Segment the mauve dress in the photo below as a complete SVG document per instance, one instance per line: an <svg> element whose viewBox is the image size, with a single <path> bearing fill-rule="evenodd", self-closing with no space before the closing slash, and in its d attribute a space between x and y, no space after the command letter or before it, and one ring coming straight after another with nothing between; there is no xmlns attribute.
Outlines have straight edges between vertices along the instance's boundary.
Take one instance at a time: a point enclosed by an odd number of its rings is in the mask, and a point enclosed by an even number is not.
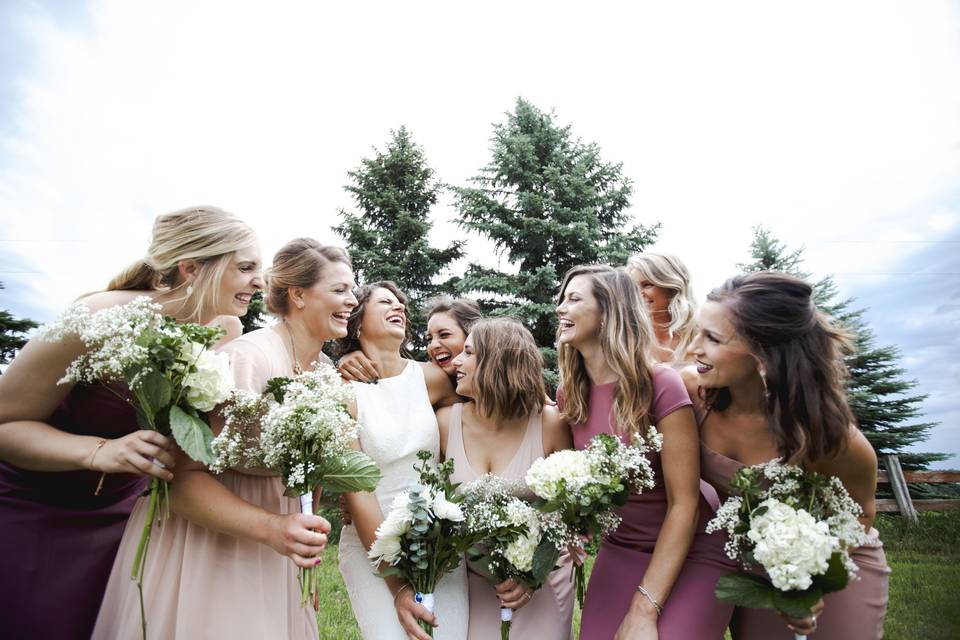
<svg viewBox="0 0 960 640"><path fill-rule="evenodd" d="M640 494L632 494L620 511L623 521L617 530L603 540L591 574L581 619L581 640L610 640L615 636L649 564L668 507L660 456L655 452L649 455L655 478L655 487ZM659 640L722 639L734 607L717 601L713 591L717 580L735 568L723 552L724 538L718 534L705 534L705 527L713 512L701 494L695 535L681 570L658 619ZM611 422L616 383L591 386L588 422L571 425L575 448L584 449L592 437L601 433L614 433ZM674 411L692 404L679 374L668 366L657 365L654 374L654 421L659 421Z"/></svg>
<svg viewBox="0 0 960 640"><path fill-rule="evenodd" d="M550 574L542 587L533 594L528 603L515 612L511 626L511 637L522 639L528 638L542 640L569 640L571 633L573 601L572 565L565 553L557 569ZM469 585L469 627L468 640L497 640L500 636L500 605L493 584L483 576L470 571L468 575ZM534 413L529 420L521 443L507 467L498 476L507 480L519 482L523 488L519 497L534 499L534 494L526 488L524 480L527 471L534 461L544 456L542 433L542 416ZM451 481L467 484L483 475L472 468L465 452L462 429L462 404L455 404L452 408L446 454L446 459L455 461L455 471Z"/></svg>
<svg viewBox="0 0 960 640"><path fill-rule="evenodd" d="M872 640L883 637L883 626L888 598L888 578L890 570L876 529L871 529L869 535L877 542L876 546L859 547L850 553L859 568L858 578L850 582L844 590L826 595L824 599L824 609L817 620L817 632L809 637L816 640ZM793 640L795 634L788 629L784 620L773 609L751 609L737 607L730 624L732 639L737 640ZM716 489L722 500L731 494L730 481L743 464L716 452L701 443L701 476Z"/></svg>
<svg viewBox="0 0 960 640"><path fill-rule="evenodd" d="M38 638L60 640L89 638L124 527L135 501L148 482L144 477L130 474L107 474L100 495L93 495L102 474L92 471L42 472L25 470L0 460L0 626L0 639ZM138 429L133 408L107 388L97 385L76 385L47 422L65 432L111 439L121 437Z"/></svg>

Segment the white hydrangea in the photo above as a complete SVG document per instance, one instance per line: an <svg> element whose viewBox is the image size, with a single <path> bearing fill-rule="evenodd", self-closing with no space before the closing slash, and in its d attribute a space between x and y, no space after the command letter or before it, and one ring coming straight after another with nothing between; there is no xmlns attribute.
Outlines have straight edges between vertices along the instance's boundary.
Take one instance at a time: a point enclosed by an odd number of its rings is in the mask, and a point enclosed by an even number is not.
<svg viewBox="0 0 960 640"><path fill-rule="evenodd" d="M228 356L223 353L217 353L197 343L190 342L188 345L192 352L191 359L194 363L195 370L187 375L184 380L187 401L200 412L209 412L226 400L234 386L234 381Z"/></svg>
<svg viewBox="0 0 960 640"><path fill-rule="evenodd" d="M576 491L594 480L594 471L589 458L584 451L564 450L553 453L546 458L540 458L531 465L525 477L525 482L536 495L544 499L549 500L556 498L559 494L563 482L569 491Z"/></svg>

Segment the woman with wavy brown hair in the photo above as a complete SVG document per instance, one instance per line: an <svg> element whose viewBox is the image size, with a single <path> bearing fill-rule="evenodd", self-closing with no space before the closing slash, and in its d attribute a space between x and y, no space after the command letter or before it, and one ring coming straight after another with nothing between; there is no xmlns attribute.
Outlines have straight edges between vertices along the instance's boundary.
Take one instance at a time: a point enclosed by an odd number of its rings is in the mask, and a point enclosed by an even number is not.
<svg viewBox="0 0 960 640"><path fill-rule="evenodd" d="M862 523L874 539L877 460L872 447L857 427L845 395L846 367L842 356L851 349L847 334L830 323L814 304L811 286L802 280L782 273L760 272L731 278L709 294L700 314L700 329L690 348L696 366L683 372L692 395L701 397L697 407L701 433L701 464L703 476L723 496L730 494L730 480L740 467L779 459L839 479L863 509ZM736 640L792 639L794 633L815 633L818 640L864 640L882 637L887 598L888 569L881 546L855 549L851 555L859 567L859 579L852 581L845 590L825 596L821 615L800 619L783 619L768 609L737 609L730 627Z"/></svg>
<svg viewBox="0 0 960 640"><path fill-rule="evenodd" d="M602 433L617 435L627 444L654 426L662 437L662 451L649 454L655 477L655 488L631 496L619 512L623 520L618 529L603 540L588 584L581 624L581 640L721 638L733 608L715 600L713 589L716 581L733 567L724 558L721 537L703 532L711 510L699 492L699 449L692 405L679 373L667 366L656 364L651 351L656 340L638 288L624 270L595 265L572 268L565 276L557 309L559 324L557 343L561 382L557 398L564 417L570 424L576 448L585 448L593 436Z"/></svg>

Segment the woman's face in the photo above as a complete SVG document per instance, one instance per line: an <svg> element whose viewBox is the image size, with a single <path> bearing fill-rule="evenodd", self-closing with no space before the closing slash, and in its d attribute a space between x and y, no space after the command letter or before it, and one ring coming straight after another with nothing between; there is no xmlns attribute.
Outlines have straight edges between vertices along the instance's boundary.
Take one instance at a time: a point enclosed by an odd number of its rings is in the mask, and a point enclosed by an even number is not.
<svg viewBox="0 0 960 640"><path fill-rule="evenodd" d="M350 267L342 262L330 262L323 267L320 279L309 288L303 290L303 317L312 334L323 340L330 340L346 336L348 319L353 308L357 307L357 300L353 292L355 285L353 273Z"/></svg>
<svg viewBox="0 0 960 640"><path fill-rule="evenodd" d="M601 323L601 310L599 304L594 296L591 278L586 275L580 275L571 279L563 292L561 301L556 310L559 322L558 344L567 344L578 349L598 340Z"/></svg>
<svg viewBox="0 0 960 640"><path fill-rule="evenodd" d="M220 280L219 286L218 307L214 315L225 315L242 316L246 314L251 300L256 291L264 287L261 270L262 262L259 246L254 244L235 252L228 258L229 262Z"/></svg>
<svg viewBox="0 0 960 640"><path fill-rule="evenodd" d="M373 340L386 337L399 338L402 342L406 337L406 312L405 305L401 303L395 294L387 288L379 287L372 292L366 303L360 329L361 336Z"/></svg>
<svg viewBox="0 0 960 640"><path fill-rule="evenodd" d="M454 370L456 382L456 393L465 397L474 397L473 376L476 371L477 363L477 358L474 350L473 343L470 336L467 336L460 354L455 357L451 360L451 365Z"/></svg>
<svg viewBox="0 0 960 640"><path fill-rule="evenodd" d="M648 311L652 316L667 313L669 305L674 293L671 289L660 287L654 284L638 273L634 272L632 276L634 280L640 288L640 293Z"/></svg>
<svg viewBox="0 0 960 640"><path fill-rule="evenodd" d="M702 307L699 314L699 330L692 343L689 352L695 359L701 387L710 388L735 387L749 381L751 377L758 375L758 362L746 340L735 329L730 311L723 303L708 301Z"/></svg>
<svg viewBox="0 0 960 640"><path fill-rule="evenodd" d="M446 311L432 314L428 320L426 337L427 343L426 351L430 359L439 366L449 376L455 376L456 368L453 362L454 358L462 352L467 337L454 317Z"/></svg>

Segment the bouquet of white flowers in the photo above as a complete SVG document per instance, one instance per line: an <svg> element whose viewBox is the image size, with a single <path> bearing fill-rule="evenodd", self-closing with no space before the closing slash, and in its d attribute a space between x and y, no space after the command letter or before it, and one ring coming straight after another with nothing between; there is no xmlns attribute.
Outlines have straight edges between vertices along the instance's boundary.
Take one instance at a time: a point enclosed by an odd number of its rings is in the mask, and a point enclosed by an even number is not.
<svg viewBox="0 0 960 640"><path fill-rule="evenodd" d="M76 303L56 321L43 327L38 334L41 339L53 341L70 336L79 337L86 350L69 365L59 383L101 384L134 407L139 426L173 438L184 452L194 460L204 463L212 462L212 433L204 414L225 400L234 386L227 355L214 353L210 347L225 333L220 329L176 321L160 315L161 307L146 297L139 297L129 303L92 312L84 303ZM154 478L150 483L147 515L134 561L131 578L136 581L142 603L142 583L146 554L154 521L169 515L168 482ZM133 399L113 388L116 384L126 385ZM146 622L142 619L142 632L146 636Z"/></svg>
<svg viewBox="0 0 960 640"><path fill-rule="evenodd" d="M634 437L632 445L626 445L617 437L607 434L595 435L586 449L559 451L535 461L526 474L525 480L530 489L538 496L537 507L546 513L557 512L569 531L568 543L579 544L582 536L592 536L595 543L606 534L619 526L620 522L617 507L624 505L631 491L639 493L654 486L654 474L646 454L649 449L659 450L662 445L662 436L651 425L645 438ZM584 567L578 564L575 568L578 602L582 607L585 588Z"/></svg>
<svg viewBox="0 0 960 640"><path fill-rule="evenodd" d="M538 511L528 502L516 496L519 487L498 477L487 474L460 489L465 496L462 508L465 514L464 528L477 542L466 551L472 567L480 569L479 573L487 575L493 582L499 583L511 578L535 590L540 588L554 568L567 539L568 532L556 513L546 514ZM501 607L501 640L509 639L513 610Z"/></svg>
<svg viewBox="0 0 960 640"><path fill-rule="evenodd" d="M811 609L824 594L841 590L855 577L857 567L849 555L849 549L871 543L858 519L863 510L849 495L838 478L811 472L775 460L764 464L741 468L730 483L737 494L727 499L707 526L708 533L724 529L729 538L724 549L730 558L738 561L747 569L758 566L764 569L767 577L749 573L733 573L721 578L714 589L718 599L740 606L755 608L774 608L792 617L801 618L810 615Z"/></svg>
<svg viewBox="0 0 960 640"><path fill-rule="evenodd" d="M435 608L434 591L440 579L459 565L465 551L474 540L463 528L464 514L460 505L463 499L449 479L454 469L453 461L449 460L434 468L432 464L433 453L422 449L418 454L420 462L415 468L419 473L419 483L395 497L389 513L377 529L375 539L367 555L377 569L384 562L387 566L379 573L383 577L394 575L411 584L415 591L415 600L433 614ZM432 636L432 626L420 620L421 627Z"/></svg>
<svg viewBox="0 0 960 640"><path fill-rule="evenodd" d="M359 491L374 491L382 475L376 463L365 454L350 447L358 434L358 425L346 409L354 393L330 364L315 364L315 369L289 378L282 377L270 379L263 395L238 390L233 393L224 411L225 427L212 444L217 458L209 467L217 473L234 466L259 466L279 473L290 497L299 497L302 513L313 514L313 490L320 485L326 495ZM303 605L309 600L317 607L320 575L316 567L299 570Z"/></svg>

